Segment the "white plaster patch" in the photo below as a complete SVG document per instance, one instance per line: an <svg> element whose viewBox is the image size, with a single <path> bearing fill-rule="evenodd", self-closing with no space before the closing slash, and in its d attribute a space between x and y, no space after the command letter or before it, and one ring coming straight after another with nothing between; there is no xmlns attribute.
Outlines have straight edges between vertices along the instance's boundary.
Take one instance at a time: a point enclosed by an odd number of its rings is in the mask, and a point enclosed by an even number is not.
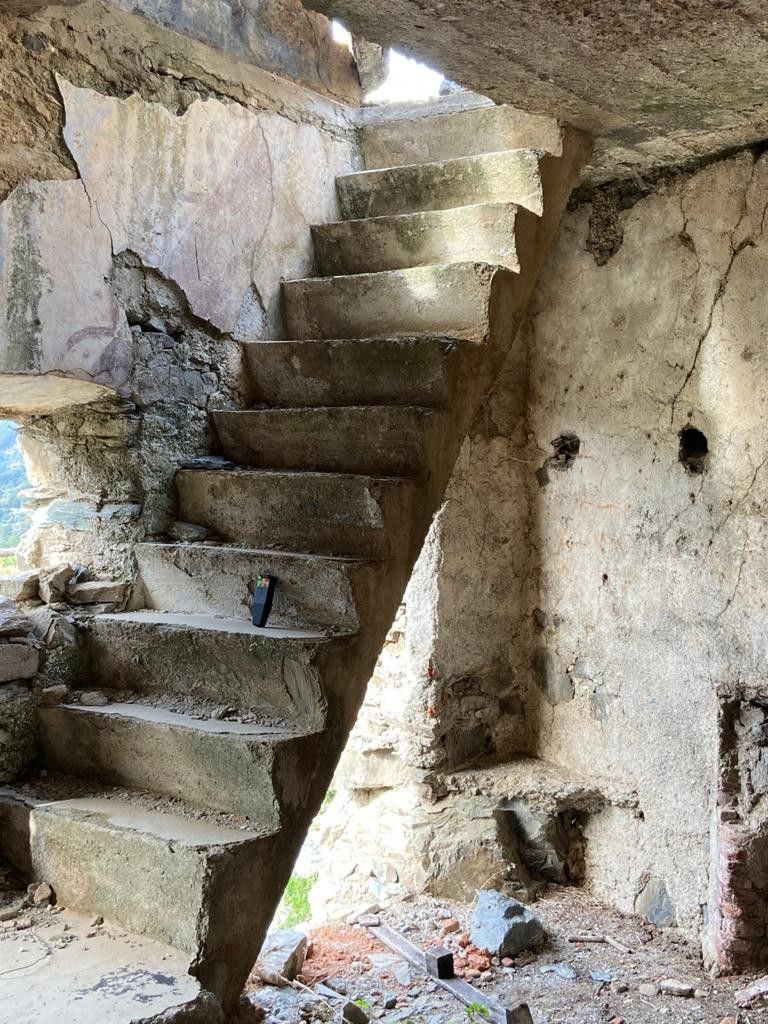
<svg viewBox="0 0 768 1024"><path fill-rule="evenodd" d="M112 235L114 253L129 250L183 288L193 312L226 333L241 329L245 339L266 328L274 331L279 321L280 279L307 274L312 266L310 223L335 218L335 176L350 168L351 148L312 126L299 124L271 113L256 114L240 106L212 99L194 102L183 116L176 116L161 105L148 103L136 94L122 101L58 80L66 110L65 139L100 217ZM240 317L253 285L267 310L266 324L259 316Z"/></svg>
<svg viewBox="0 0 768 1024"><path fill-rule="evenodd" d="M107 283L111 265L110 236L93 212L81 181L32 182L19 186L0 207L0 371L24 373L57 373L122 389L130 371L130 334L124 314Z"/></svg>

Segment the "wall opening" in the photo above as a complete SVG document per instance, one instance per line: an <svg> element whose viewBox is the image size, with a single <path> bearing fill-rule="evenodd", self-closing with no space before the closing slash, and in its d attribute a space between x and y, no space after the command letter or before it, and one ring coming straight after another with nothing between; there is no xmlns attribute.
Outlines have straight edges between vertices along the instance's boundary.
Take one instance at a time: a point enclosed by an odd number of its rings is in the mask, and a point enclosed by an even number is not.
<svg viewBox="0 0 768 1024"><path fill-rule="evenodd" d="M15 550L28 525L28 516L23 506L23 492L30 486L19 442L19 426L9 420L0 420L0 575L11 575L16 569Z"/></svg>
<svg viewBox="0 0 768 1024"><path fill-rule="evenodd" d="M367 104L385 104L415 102L424 102L435 99L446 91L447 82L442 73L417 60L408 57L391 48L387 55L387 77L379 87L366 95L365 100Z"/></svg>
<svg viewBox="0 0 768 1024"><path fill-rule="evenodd" d="M690 425L683 428L680 432L679 459L691 474L702 474L705 469L709 450L707 438L703 432Z"/></svg>

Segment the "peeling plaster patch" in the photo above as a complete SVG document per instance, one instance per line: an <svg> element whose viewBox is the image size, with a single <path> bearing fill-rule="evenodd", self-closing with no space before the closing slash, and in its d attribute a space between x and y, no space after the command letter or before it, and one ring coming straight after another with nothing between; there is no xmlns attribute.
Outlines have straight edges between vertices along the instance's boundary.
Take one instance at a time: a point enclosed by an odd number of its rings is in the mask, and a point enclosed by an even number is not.
<svg viewBox="0 0 768 1024"><path fill-rule="evenodd" d="M112 238L114 254L131 249L146 266L158 270L183 290L194 313L224 333L278 331L280 280L308 274L312 265L310 223L335 218L334 177L350 168L351 149L311 126L297 124L272 113L256 113L213 99L194 102L181 117L135 95L124 101L59 81L66 112L65 140L75 160L90 198ZM259 325L254 296L269 313Z"/></svg>
<svg viewBox="0 0 768 1024"><path fill-rule="evenodd" d="M125 317L106 281L111 263L109 234L94 216L82 183L78 181L31 182L16 188L0 208L0 372L31 373L55 373L120 389L124 387L130 370L130 335Z"/></svg>

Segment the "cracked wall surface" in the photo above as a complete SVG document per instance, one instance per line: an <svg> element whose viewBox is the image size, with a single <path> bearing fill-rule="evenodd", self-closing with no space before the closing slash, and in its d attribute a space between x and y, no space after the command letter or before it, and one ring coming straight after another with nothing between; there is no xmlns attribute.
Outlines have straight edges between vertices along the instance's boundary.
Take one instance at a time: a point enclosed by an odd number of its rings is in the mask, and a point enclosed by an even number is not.
<svg viewBox="0 0 768 1024"><path fill-rule="evenodd" d="M336 217L335 176L357 165L356 140L343 108L323 96L134 15L87 2L71 9L54 8L26 18L1 18L0 64L10 72L0 102L0 125L8 126L0 150L0 411L23 422L23 446L34 488L32 527L19 552L23 564L50 564L75 558L99 574L122 578L130 574L132 544L144 537L162 535L176 516L173 476L181 461L212 451L210 409L245 404L249 395L239 341L282 336L279 282L311 273L311 224ZM324 51L319 43L315 55L320 68Z"/></svg>
<svg viewBox="0 0 768 1024"><path fill-rule="evenodd" d="M613 253L589 246L595 205L585 200L566 215L518 346L472 430L406 598L402 620L379 664L376 682L339 773L342 796L361 806L361 829L339 830L329 813L327 828L340 839L333 856L344 864L346 892L384 892L434 881L435 822L443 817L462 827L439 784L465 759L533 753L584 777L614 780L637 799L590 814L585 822L587 880L596 896L698 936L717 916L728 886L711 891L711 846L720 832L719 779L730 748L719 735L720 706L765 676L766 469L768 454L764 283L768 272L768 159L746 151L691 175L669 176L654 191L616 209ZM700 473L680 463L680 431L691 423L707 436L709 450ZM432 804L431 825L406 792L399 806L393 783L404 779ZM419 878L404 870L399 845L406 834L424 858ZM385 697L392 673L397 687L399 715ZM370 827L373 820L386 820L389 845ZM563 456L562 439L576 435L576 455ZM739 825L750 843L749 815Z"/></svg>

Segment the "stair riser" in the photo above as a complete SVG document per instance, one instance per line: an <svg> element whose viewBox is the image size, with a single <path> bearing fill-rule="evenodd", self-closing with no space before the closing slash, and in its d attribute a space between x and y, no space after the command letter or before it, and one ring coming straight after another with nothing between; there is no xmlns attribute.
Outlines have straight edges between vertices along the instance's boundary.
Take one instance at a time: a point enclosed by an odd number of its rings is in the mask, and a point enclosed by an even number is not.
<svg viewBox="0 0 768 1024"><path fill-rule="evenodd" d="M259 399L272 405L285 407L340 406L363 404L441 406L447 404L457 367L463 362L461 350L470 347L464 342L450 343L418 338L414 339L304 341L245 345L246 356Z"/></svg>
<svg viewBox="0 0 768 1024"><path fill-rule="evenodd" d="M515 243L515 218L517 207L513 204L496 204L489 206L469 206L456 209L394 217L384 217L312 227L318 272L325 276L367 273L464 261L482 262L502 266L516 272L519 268Z"/></svg>
<svg viewBox="0 0 768 1024"><path fill-rule="evenodd" d="M375 274L286 282L283 286L285 302L287 333L295 339L344 338L373 338L401 333L432 335L441 333L480 342L486 338L489 329L488 310L494 270L484 265L468 263Z"/></svg>
<svg viewBox="0 0 768 1024"><path fill-rule="evenodd" d="M273 744L257 739L230 734L200 732L191 729L59 706L41 709L44 759L47 767L73 775L155 792L206 809L247 816L264 829L276 830L280 825L280 810L273 777Z"/></svg>
<svg viewBox="0 0 768 1024"><path fill-rule="evenodd" d="M429 413L376 407L357 409L273 410L222 411L212 414L224 456L239 464L261 468L336 472L388 476L422 477L427 471L424 437Z"/></svg>
<svg viewBox="0 0 768 1024"><path fill-rule="evenodd" d="M531 150L515 150L510 152L486 154L439 163L394 167L342 176L337 179L337 190L342 217L346 220L438 210L488 203L515 203L536 214L541 214L543 202L538 153Z"/></svg>
<svg viewBox="0 0 768 1024"><path fill-rule="evenodd" d="M298 643L268 641L252 635L185 629L113 619L95 618L86 637L92 684L105 689L127 689L143 695L178 693L254 711L269 721L313 727L322 725L322 696L319 667L313 664L314 652Z"/></svg>
<svg viewBox="0 0 768 1024"><path fill-rule="evenodd" d="M267 551L261 552L225 547L146 544L135 547L145 606L154 609L231 617L247 621L251 620L251 600L256 578L260 575L273 576L278 580L269 621L269 627L278 627L322 630L330 627L345 632L355 632L358 627L354 582L374 571L370 567L357 563L290 556Z"/></svg>
<svg viewBox="0 0 768 1024"><path fill-rule="evenodd" d="M0 851L30 880L47 880L55 890L59 904L84 914L99 914L109 922L192 953L197 949L197 935L209 875L215 874L221 850L210 851L171 843L157 836L110 826L104 815L67 813L65 804L56 809L55 805L32 807L0 798ZM8 838L14 833L27 836L25 856L20 855Z"/></svg>
<svg viewBox="0 0 768 1024"><path fill-rule="evenodd" d="M362 149L366 168L373 169L441 161L484 153L525 148L542 150L557 156L562 153L562 129L551 119L529 114L511 107L490 105L467 110L365 126L361 132Z"/></svg>
<svg viewBox="0 0 768 1024"><path fill-rule="evenodd" d="M390 535L408 533L410 527L409 514L412 486L403 481L369 480L363 477L314 474L182 471L176 476L183 519L207 526L225 540L260 548L273 547L283 550L377 558L386 558L390 550Z"/></svg>

